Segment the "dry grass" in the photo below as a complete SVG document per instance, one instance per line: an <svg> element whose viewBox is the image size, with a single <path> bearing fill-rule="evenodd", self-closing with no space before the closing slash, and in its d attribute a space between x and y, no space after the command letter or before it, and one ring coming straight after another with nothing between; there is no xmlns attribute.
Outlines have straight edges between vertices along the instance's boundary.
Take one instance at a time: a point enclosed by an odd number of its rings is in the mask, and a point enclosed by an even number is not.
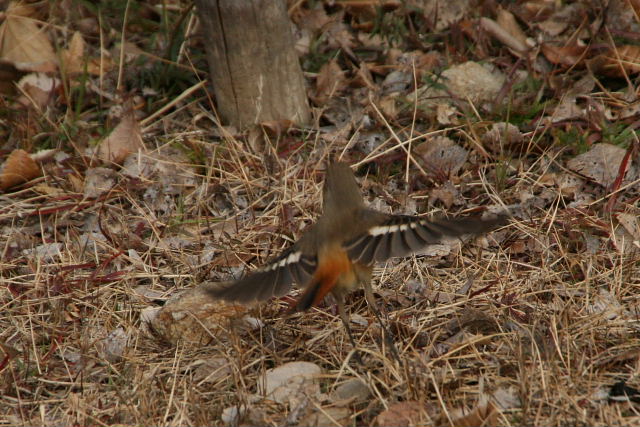
<svg viewBox="0 0 640 427"><path fill-rule="evenodd" d="M614 214L638 215L639 181L624 185L611 206L611 191L585 180L572 192L561 179L576 175L565 167L569 149L548 128L533 126L518 146L493 146L481 137L499 120L474 105L461 125L445 128L427 119L390 120L374 102L364 107L382 141L373 152L356 147L365 132L355 122L348 135L330 134L317 125L250 144L253 136L212 125L208 97L193 99L197 85L173 99L179 107L142 124L152 166L146 173L126 175L121 168L98 197L85 197L91 161L68 146L72 159L46 166L44 176L0 197L0 425L224 425L221 415L236 405L242 409L241 425L370 425L392 423L411 425L640 425L638 402L610 400L610 387L623 380L630 388L640 388L640 344L639 325L640 261L637 241L631 241ZM149 325L146 315L180 293L208 282L228 280L254 268L293 242L319 213L323 168L329 158L341 158L355 165L367 201L377 209L396 213L464 215L475 211L508 209L514 217L505 228L435 256L415 256L378 266L374 284L379 304L402 359L397 364L382 341L382 331L359 291L348 300L353 330L365 363L358 365L336 310L330 302L288 319L284 314L294 295L250 308L248 315L263 322L258 329L224 318L205 333L185 333L182 341L171 343ZM266 371L292 361L311 361L322 368L318 389L303 389L297 402L281 403L256 396ZM471 153L459 172L450 177L415 154L414 147L432 135L448 135ZM369 395L344 403L333 392L354 377L366 384ZM461 193L451 208L432 198L432 190L447 185ZM619 102L612 92L596 94L608 104Z"/></svg>
<svg viewBox="0 0 640 427"><path fill-rule="evenodd" d="M3 263L2 340L7 355L2 368L4 424L173 424L217 424L223 408L240 404L252 407L251 423L281 424L292 418L286 405L251 400L265 370L296 360L315 362L325 371L320 384L327 393L349 378L360 378L371 388L371 398L350 405L350 424L371 424L379 413L399 401L418 401L426 408L419 418L427 424L441 420L456 408L473 408L481 395L507 390L519 403L501 413L498 423L512 425L627 425L639 422L632 403L609 404L599 393L623 378L633 384L638 367L637 293L640 282L637 255L614 249L610 243L611 224L591 206L581 212L563 207L533 206L525 219L517 196L544 172L533 168L523 174L513 173L509 188L497 191L486 178L494 166L483 161L485 174L463 173L466 189L475 196L465 207L491 203L516 205L514 221L479 244L467 244L444 257L415 257L388 263L375 271L377 293L403 360L399 366L381 344L381 330L358 292L348 304L357 321L353 326L366 365L354 364L348 339L332 306L323 306L293 318L283 318L287 299L263 304L252 311L265 325L255 331L228 329L206 345L163 343L140 318L140 311L204 280L226 279L245 261L258 264L294 239L318 211L320 173L315 173L326 157L342 148L320 143L308 153L283 160L272 155L264 164L240 140L229 139L217 145L204 175L180 161L169 165L195 178L172 202L167 214L151 209L140 193L144 190L121 177L121 184L102 200L84 204L79 193L65 192L73 202L62 202L31 187L2 197L4 252L17 251L12 259ZM365 178L368 192L403 212L391 189L403 180L397 175ZM30 245L59 243L56 253L49 258L22 250L30 244L23 241L33 228L41 230L41 240ZM119 327L127 338L122 357L105 354L104 338ZM581 235L596 231L600 249L595 253L586 252ZM84 240L93 221L111 238ZM532 249L519 254L509 249L524 240ZM215 211L222 206L228 208L224 230ZM329 404L320 396L308 397L318 408ZM137 289L142 285L158 295L147 299ZM35 204L51 212L37 216ZM198 370L204 362L213 363L208 369ZM212 254L212 261L200 259L203 254Z"/></svg>

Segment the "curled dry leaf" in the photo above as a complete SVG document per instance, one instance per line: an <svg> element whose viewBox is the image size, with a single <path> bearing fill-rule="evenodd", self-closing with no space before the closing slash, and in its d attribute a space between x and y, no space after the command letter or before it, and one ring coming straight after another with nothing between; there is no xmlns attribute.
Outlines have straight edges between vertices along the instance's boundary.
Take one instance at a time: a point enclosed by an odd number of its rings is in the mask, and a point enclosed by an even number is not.
<svg viewBox="0 0 640 427"><path fill-rule="evenodd" d="M330 98L339 94L346 88L347 83L344 71L341 69L336 59L334 59L323 65L318 74L316 84L315 102L323 106Z"/></svg>
<svg viewBox="0 0 640 427"><path fill-rule="evenodd" d="M350 420L352 416L350 408L340 407L321 407L309 412L298 421L298 425L303 426L317 427L326 426L332 426L337 425L341 426L346 425L350 425Z"/></svg>
<svg viewBox="0 0 640 427"><path fill-rule="evenodd" d="M434 203L440 200L444 205L447 209L454 205L462 205L464 202L464 200L457 188L450 182L452 181L447 181L441 186L432 189L429 194L430 203Z"/></svg>
<svg viewBox="0 0 640 427"><path fill-rule="evenodd" d="M100 59L92 58L86 58L84 53L85 51L85 41L80 32L76 31L73 35L69 43L68 48L63 50L61 54L64 66L64 71L68 74L81 74L87 72L92 75L98 76L112 68L113 64L109 56L105 56Z"/></svg>
<svg viewBox="0 0 640 427"><path fill-rule="evenodd" d="M31 71L52 72L56 69L57 59L52 46L45 32L45 27L39 27L31 16L34 14L34 9L16 2L10 4L5 13L5 20L0 27L0 58L19 66L24 71Z"/></svg>
<svg viewBox="0 0 640 427"><path fill-rule="evenodd" d="M630 45L619 46L602 56L602 62L600 62L601 72L608 76L615 77L622 77L640 72L640 46Z"/></svg>
<svg viewBox="0 0 640 427"><path fill-rule="evenodd" d="M105 162L122 163L129 154L144 149L140 127L135 117L132 108L124 113L121 121L105 139L101 141L97 150L97 154L100 159Z"/></svg>
<svg viewBox="0 0 640 427"><path fill-rule="evenodd" d="M500 15L498 22L485 17L481 18L480 21L482 28L502 43L513 51L516 55L520 56L530 49L526 43L526 37L515 21L514 15L508 14L509 17L503 17L503 22L500 21ZM503 10L504 14L509 12Z"/></svg>
<svg viewBox="0 0 640 427"><path fill-rule="evenodd" d="M58 79L42 73L31 73L21 78L17 85L23 94L23 96L18 100L24 105L31 105L39 109L43 109L52 100L56 90L60 87L61 81Z"/></svg>
<svg viewBox="0 0 640 427"><path fill-rule="evenodd" d="M69 43L68 49L63 50L61 54L64 62L64 68L67 73L82 73L84 69L84 56L85 42L80 32L76 31L73 35Z"/></svg>
<svg viewBox="0 0 640 427"><path fill-rule="evenodd" d="M423 0L417 3L420 4L424 18L432 25L433 25L435 30L439 32L448 28L452 24L459 21L472 12L474 2L467 0L448 1L430 0Z"/></svg>
<svg viewBox="0 0 640 427"><path fill-rule="evenodd" d="M543 43L541 46L542 53L551 63L568 67L572 67L576 65L585 58L585 54L587 47L574 42L573 43L560 46L548 43Z"/></svg>
<svg viewBox="0 0 640 427"><path fill-rule="evenodd" d="M17 149L12 152L4 163L0 168L0 189L4 191L14 186L24 183L41 175L41 169L26 151L19 149Z"/></svg>
<svg viewBox="0 0 640 427"><path fill-rule="evenodd" d="M437 136L426 141L416 146L415 151L419 156L419 158L429 172L438 177L449 178L456 175L465 162L468 156L468 151L458 145L452 140L446 137L441 136Z"/></svg>
<svg viewBox="0 0 640 427"><path fill-rule="evenodd" d="M456 414L455 411L452 411L451 418L449 423L454 426L468 427L485 426L493 426L498 425L499 412L494 403L490 401L485 403L480 403L471 411L465 414L465 413ZM448 424L447 420L443 419L441 425Z"/></svg>
<svg viewBox="0 0 640 427"><path fill-rule="evenodd" d="M482 139L486 146L494 153L499 153L505 147L522 144L524 137L522 133L518 127L510 123L502 122L497 122L492 124L491 129L484 135Z"/></svg>
<svg viewBox="0 0 640 427"><path fill-rule="evenodd" d="M376 425L381 426L388 426L401 427L418 425L422 425L427 418L427 409L425 405L416 401L407 401L403 402L400 402L390 405L388 409L380 413L376 418Z"/></svg>

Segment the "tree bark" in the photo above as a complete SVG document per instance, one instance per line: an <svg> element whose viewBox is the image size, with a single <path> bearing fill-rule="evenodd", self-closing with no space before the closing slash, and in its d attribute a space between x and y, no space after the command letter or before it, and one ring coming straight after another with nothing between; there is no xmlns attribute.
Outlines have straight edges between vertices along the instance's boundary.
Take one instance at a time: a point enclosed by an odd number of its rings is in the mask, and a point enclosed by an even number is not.
<svg viewBox="0 0 640 427"><path fill-rule="evenodd" d="M304 80L298 58L294 48L294 41L284 0L195 0L202 26L210 72L219 113L224 121L241 128L264 121L287 119L299 124L307 124L310 116Z"/></svg>

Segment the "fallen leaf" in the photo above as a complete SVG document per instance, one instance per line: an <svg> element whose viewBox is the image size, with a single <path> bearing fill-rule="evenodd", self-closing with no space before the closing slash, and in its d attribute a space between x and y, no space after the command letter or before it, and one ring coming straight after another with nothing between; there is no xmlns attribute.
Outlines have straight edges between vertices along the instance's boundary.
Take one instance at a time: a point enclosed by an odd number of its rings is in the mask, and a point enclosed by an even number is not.
<svg viewBox="0 0 640 427"><path fill-rule="evenodd" d="M388 409L382 412L376 417L375 421L377 426L401 427L419 425L421 425L425 417L426 407L418 401L406 401L404 402L400 402L390 405Z"/></svg>
<svg viewBox="0 0 640 427"><path fill-rule="evenodd" d="M635 239L640 240L640 223L638 215L629 213L617 213L615 216L619 222L631 236Z"/></svg>
<svg viewBox="0 0 640 427"><path fill-rule="evenodd" d="M112 363L114 363L121 359L127 344L128 336L123 327L118 327L106 337L95 344L100 357L107 360Z"/></svg>
<svg viewBox="0 0 640 427"><path fill-rule="evenodd" d="M349 421L352 415L350 408L340 407L321 407L308 412L305 416L298 420L297 425L302 426L316 427L349 425Z"/></svg>
<svg viewBox="0 0 640 427"><path fill-rule="evenodd" d="M580 61L584 60L587 47L574 42L573 43L560 46L550 43L542 43L541 48L542 52L551 63L568 67L576 66Z"/></svg>
<svg viewBox="0 0 640 427"><path fill-rule="evenodd" d="M132 109L128 109L124 113L121 121L106 138L101 141L97 148L97 154L100 159L105 162L121 164L129 154L136 152L139 150L144 150L144 145L142 139L140 126L136 119Z"/></svg>
<svg viewBox="0 0 640 427"><path fill-rule="evenodd" d="M423 0L416 2L418 5L418 10L422 10L423 18L434 28L437 33L448 28L454 23L462 20L465 16L471 12L474 3L469 0L446 1L432 0Z"/></svg>
<svg viewBox="0 0 640 427"><path fill-rule="evenodd" d="M97 168L91 168L86 170L83 185L83 196L90 199L96 198L112 190L118 181L118 175L113 169L99 167Z"/></svg>
<svg viewBox="0 0 640 427"><path fill-rule="evenodd" d="M79 31L76 31L73 35L69 43L68 48L63 50L61 54L63 61L65 71L69 74L82 73L84 70L84 66L85 60L84 55L85 43L84 39Z"/></svg>
<svg viewBox="0 0 640 427"><path fill-rule="evenodd" d="M577 156L567 162L568 168L594 181L600 185L606 187L611 186L618 176L620 165L626 153L626 149L607 143L595 144L588 152ZM630 164L628 168L625 172L626 180L634 179L636 175L636 168Z"/></svg>
<svg viewBox="0 0 640 427"><path fill-rule="evenodd" d="M464 164L468 156L468 151L458 145L452 140L443 136L436 136L420 144L415 147L415 153L419 156L418 158L424 165L427 171L440 178L448 179L456 175Z"/></svg>
<svg viewBox="0 0 640 427"><path fill-rule="evenodd" d="M5 20L0 26L0 58L21 65L21 70L46 71L54 71L57 67L57 59L52 46L45 32L45 26L39 27L31 16L34 14L33 8L12 1L5 12Z"/></svg>
<svg viewBox="0 0 640 427"><path fill-rule="evenodd" d="M434 203L440 200L447 209L454 205L460 205L464 203L464 201L457 188L450 181L446 181L444 184L431 190L429 194L430 203Z"/></svg>
<svg viewBox="0 0 640 427"><path fill-rule="evenodd" d="M499 412L496 407L492 402L477 405L473 410L466 414L457 415L452 410L450 425L455 426L466 427L489 426L494 426L498 424Z"/></svg>
<svg viewBox="0 0 640 427"><path fill-rule="evenodd" d="M323 105L331 98L341 93L346 88L347 84L345 74L338 64L337 59L333 59L322 66L318 74L316 81L315 102L319 105Z"/></svg>
<svg viewBox="0 0 640 427"><path fill-rule="evenodd" d="M41 110L49 104L54 97L55 92L61 86L61 80L43 73L30 73L21 78L17 85L23 95L19 100L23 105L31 105Z"/></svg>
<svg viewBox="0 0 640 427"><path fill-rule="evenodd" d="M26 151L19 149L12 151L12 152L4 163L0 167L0 189L5 191L14 186L24 183L41 175L41 169Z"/></svg>
<svg viewBox="0 0 640 427"><path fill-rule="evenodd" d="M640 72L640 46L632 45L624 45L622 46L618 46L601 56L602 61L598 63L600 67L599 71L608 76L615 77L623 77L626 75L632 75Z"/></svg>
<svg viewBox="0 0 640 427"><path fill-rule="evenodd" d="M500 21L501 15L498 16L498 22L483 16L480 20L480 24L484 30L506 46L511 49L514 54L520 57L530 49L526 42L526 37L515 21L515 18L509 14L502 18L502 22ZM509 13L503 10L501 12Z"/></svg>

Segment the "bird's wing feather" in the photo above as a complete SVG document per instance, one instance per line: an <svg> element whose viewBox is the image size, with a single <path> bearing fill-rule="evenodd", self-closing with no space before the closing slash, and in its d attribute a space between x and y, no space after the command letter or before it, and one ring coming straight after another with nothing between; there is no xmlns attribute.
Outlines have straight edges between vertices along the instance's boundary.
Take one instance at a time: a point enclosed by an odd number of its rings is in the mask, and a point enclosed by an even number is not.
<svg viewBox="0 0 640 427"><path fill-rule="evenodd" d="M290 291L293 283L303 284L310 280L316 268L316 255L305 254L298 245L294 245L277 257L268 262L260 268L237 281L223 284L206 290L213 297L233 302L246 303L266 300L270 298L284 295Z"/></svg>
<svg viewBox="0 0 640 427"><path fill-rule="evenodd" d="M455 219L444 219L432 221L420 217L397 215L386 215L384 218L380 217L378 223L369 227L368 231L348 241L345 246L352 261L368 265L377 262L381 262L393 257L406 256L423 248L428 245L438 243L445 237L458 237L468 234L481 234L492 230L505 223L506 217L502 216L492 219L481 219L477 217L471 217Z"/></svg>

